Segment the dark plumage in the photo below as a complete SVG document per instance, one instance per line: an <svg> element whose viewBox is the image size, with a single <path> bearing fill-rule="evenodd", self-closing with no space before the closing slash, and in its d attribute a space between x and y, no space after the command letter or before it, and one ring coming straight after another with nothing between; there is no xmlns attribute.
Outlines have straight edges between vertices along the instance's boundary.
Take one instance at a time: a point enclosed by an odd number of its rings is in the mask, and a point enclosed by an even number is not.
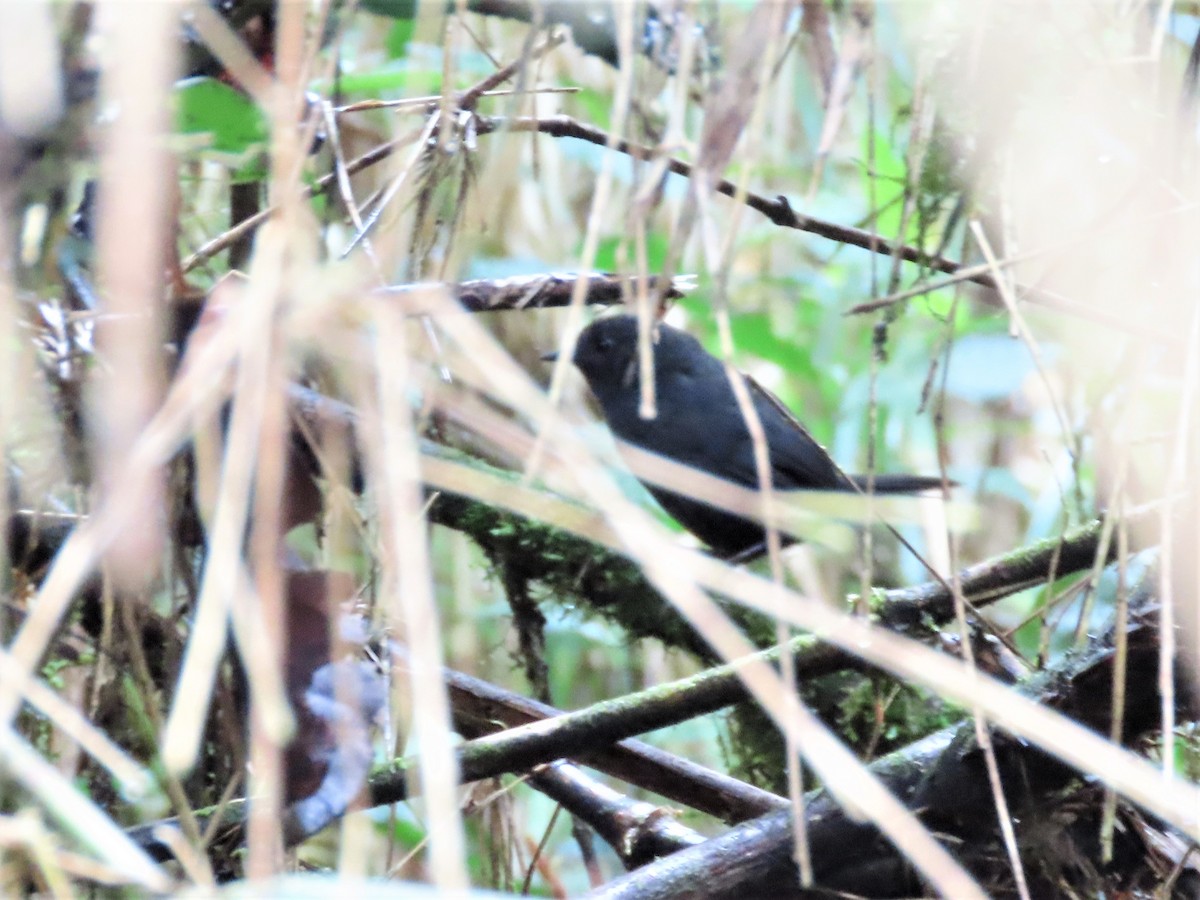
<svg viewBox="0 0 1200 900"><path fill-rule="evenodd" d="M581 332L573 358L600 404L611 430L619 439L749 488L758 487L753 442L722 362L708 353L692 335L660 323L654 348L654 364L657 417L648 421L639 417L639 378L637 356L637 320L632 315L598 319ZM781 490L807 489L849 491L865 487L867 477L843 474L826 452L774 396L747 377L747 385L766 437L774 487ZM649 484L645 485L671 516L723 557L748 557L765 549L765 533L761 524L705 503ZM939 477L900 475L875 475L874 490L880 493L912 493L942 486Z"/></svg>

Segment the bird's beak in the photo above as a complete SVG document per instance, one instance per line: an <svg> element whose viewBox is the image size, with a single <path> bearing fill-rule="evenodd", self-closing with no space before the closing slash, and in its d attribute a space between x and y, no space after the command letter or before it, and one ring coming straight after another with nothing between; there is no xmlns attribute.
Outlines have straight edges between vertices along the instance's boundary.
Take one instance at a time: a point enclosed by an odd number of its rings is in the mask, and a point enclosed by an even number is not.
<svg viewBox="0 0 1200 900"><path fill-rule="evenodd" d="M540 359L545 362L557 362L559 355L558 351L552 351L541 355Z"/></svg>

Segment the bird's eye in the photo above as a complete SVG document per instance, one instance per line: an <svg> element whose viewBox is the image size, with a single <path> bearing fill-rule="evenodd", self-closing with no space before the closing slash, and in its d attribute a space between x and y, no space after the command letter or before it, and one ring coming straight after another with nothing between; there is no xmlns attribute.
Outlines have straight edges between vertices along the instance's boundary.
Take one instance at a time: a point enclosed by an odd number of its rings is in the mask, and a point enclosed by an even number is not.
<svg viewBox="0 0 1200 900"><path fill-rule="evenodd" d="M611 349L615 341L610 336L603 336L598 339L598 348L602 351L607 351Z"/></svg>

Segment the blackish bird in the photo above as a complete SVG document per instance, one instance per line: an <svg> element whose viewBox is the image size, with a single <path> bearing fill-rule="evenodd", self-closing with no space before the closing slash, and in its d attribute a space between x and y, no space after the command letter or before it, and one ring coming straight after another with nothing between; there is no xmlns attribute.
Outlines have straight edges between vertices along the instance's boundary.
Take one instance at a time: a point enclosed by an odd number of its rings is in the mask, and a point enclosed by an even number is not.
<svg viewBox="0 0 1200 900"><path fill-rule="evenodd" d="M618 439L731 482L756 490L759 484L754 455L754 443L723 363L707 352L693 336L664 324L658 324L653 345L656 418L644 420L639 414L640 387L636 317L627 315L599 318L582 331L572 357L599 402L610 429ZM867 489L867 476L843 474L825 450L774 395L747 377L746 383L766 439L773 488L781 491L812 490L855 492ZM666 511L722 558L748 559L766 550L763 525L698 499L643 482ZM875 474L873 491L884 494L915 493L943 486L940 478L905 474Z"/></svg>

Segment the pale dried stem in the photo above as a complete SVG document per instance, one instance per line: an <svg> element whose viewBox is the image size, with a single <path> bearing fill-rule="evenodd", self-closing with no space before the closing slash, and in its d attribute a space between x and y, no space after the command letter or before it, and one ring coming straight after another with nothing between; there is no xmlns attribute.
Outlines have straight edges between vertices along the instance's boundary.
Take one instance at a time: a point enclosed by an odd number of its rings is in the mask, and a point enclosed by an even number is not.
<svg viewBox="0 0 1200 900"><path fill-rule="evenodd" d="M372 459L385 493L381 504L383 577L395 605L391 612L394 623L402 623L412 658L409 678L415 729L419 738L420 782L427 801L430 841L430 862L434 883L443 891L467 887L463 826L458 803L458 772L453 758L452 726L446 689L440 675L443 663L442 640L430 574L426 528L422 515L421 481L414 421L409 408L410 362L404 319L395 308L381 307L377 310L374 366L378 380L379 447Z"/></svg>
<svg viewBox="0 0 1200 900"><path fill-rule="evenodd" d="M681 550L659 524L621 495L607 472L600 468L575 435L560 427L544 434L558 450L578 489L599 509L618 536L620 550L639 563L648 580L662 593L723 659L732 660L750 656L755 649L736 626L702 588L714 588L701 574L714 568L736 578L739 574L723 563ZM750 692L789 740L810 749L812 764L827 783L836 782L868 810L904 851L910 851L929 867L925 870L954 896L979 896L973 881L923 828L899 827L913 816L861 767L852 770L848 762L853 756L798 704L785 701L790 689L774 668L757 660L748 663L740 673ZM444 320L454 339L476 357L479 366L493 375L495 396L535 421L556 425L545 397L498 347L472 317L455 317ZM771 586L797 603L797 596L778 585ZM745 601L744 590L729 595ZM780 614L773 605L768 614Z"/></svg>
<svg viewBox="0 0 1200 900"><path fill-rule="evenodd" d="M101 863L120 873L130 883L155 892L171 891L172 881L161 868L150 859L107 814L75 787L18 734L10 728L0 729L0 762L9 776L23 785L60 826L98 858Z"/></svg>
<svg viewBox="0 0 1200 900"><path fill-rule="evenodd" d="M591 272L612 193L614 152L628 117L633 85L632 51L634 4L620 4L616 11L618 40L622 48L621 57L625 62L618 73L611 110L612 124L607 147L609 151L603 156L588 216L579 267L580 277L576 284L564 319L558 359L553 370L548 390L550 401L546 419L538 430L538 442L527 463L526 472L530 479L536 474L543 454L543 436L555 426L549 418L559 419L558 407L563 394L573 348L581 327L583 305L587 284L584 276Z"/></svg>
<svg viewBox="0 0 1200 900"><path fill-rule="evenodd" d="M133 759L104 732L87 719L80 709L64 699L41 680L29 680L25 689L25 701L108 771L130 797L142 797L151 790L154 780L150 772ZM0 649L0 674L5 679L18 677L14 662L6 652Z"/></svg>
<svg viewBox="0 0 1200 900"><path fill-rule="evenodd" d="M978 708L986 718L1013 734L1040 747L1080 770L1089 772L1127 798L1171 822L1191 837L1200 837L1200 789L1174 776L1167 791L1162 789L1162 770L1144 759L1100 737L1061 714L1014 693L1011 688L939 652L873 624L707 556L681 548L666 535L643 536L637 553L626 544L625 529L617 529L617 537L609 546L645 565L643 555L650 553L662 558L658 564L676 579L696 579L690 583L731 598L747 606L821 636L823 640L902 679L926 687L953 702ZM499 482L480 498L574 531L578 520L559 515L543 496L534 506L520 492L510 491L508 482ZM435 467L428 468L427 477L450 490L468 489L468 483L439 478ZM618 521L608 503L600 503L598 485L588 492L589 499L600 506L614 530ZM704 621L692 623L719 649ZM670 587L655 579L655 586L666 594ZM476 471L472 477L487 480L488 476ZM645 516L639 509L629 518ZM595 541L600 535L592 531L588 536Z"/></svg>
<svg viewBox="0 0 1200 900"><path fill-rule="evenodd" d="M108 0L97 7L110 58L103 70L102 94L120 108L120 116L105 130L101 149L96 241L103 314L96 327L96 345L107 361L106 371L96 378L95 447L100 495L117 492L129 495L138 506L136 526L121 531L108 550L110 570L121 588L138 588L148 579L164 545L161 521L165 490L165 473L156 467L130 472L123 463L137 436L161 398L163 387L158 343L169 235L168 214L170 158L163 142L169 126L167 89L173 74L176 43L171 39L177 8L171 3L152 4L135 16L126 0Z"/></svg>

